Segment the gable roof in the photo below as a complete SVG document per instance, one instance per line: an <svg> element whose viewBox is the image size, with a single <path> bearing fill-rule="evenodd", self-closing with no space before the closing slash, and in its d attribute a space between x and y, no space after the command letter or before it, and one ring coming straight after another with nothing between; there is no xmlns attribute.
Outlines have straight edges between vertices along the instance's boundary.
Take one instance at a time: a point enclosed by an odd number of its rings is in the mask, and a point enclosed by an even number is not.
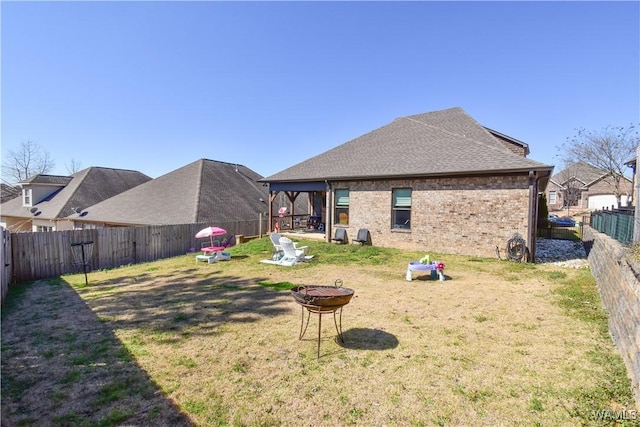
<svg viewBox="0 0 640 427"><path fill-rule="evenodd" d="M99 167L89 167L70 176L36 175L22 182L24 186L44 185L49 186L62 186L59 190L34 205L37 209L39 219L51 219L62 218L74 213L73 208L82 208L99 202L150 180L150 177L137 171ZM30 208L24 207L22 197L17 197L1 205L2 216L21 217L32 217Z"/></svg>
<svg viewBox="0 0 640 427"><path fill-rule="evenodd" d="M581 183L583 188L587 188L610 175L608 171L596 167L584 162L577 162L568 166L557 174L552 176L550 180L552 182L560 187L564 187L569 180L575 180ZM629 178L622 176L625 179L630 182Z"/></svg>
<svg viewBox="0 0 640 427"><path fill-rule="evenodd" d="M542 170L550 174L553 167L513 153L507 146L457 106L450 109L399 118L391 123L266 178L262 181L269 182L368 179L459 175L519 172L535 170Z"/></svg>
<svg viewBox="0 0 640 427"><path fill-rule="evenodd" d="M506 143L520 148L523 152L526 157L530 152L528 144L525 143L519 140L489 128L485 126L484 128L488 131L495 137L502 140Z"/></svg>
<svg viewBox="0 0 640 427"><path fill-rule="evenodd" d="M72 219L79 221L100 222L125 225L157 225L180 224L232 220L257 220L260 213L268 210L268 189L259 182L261 176L245 166L206 159L201 159L196 161L97 204L87 208L81 216L71 215Z"/></svg>

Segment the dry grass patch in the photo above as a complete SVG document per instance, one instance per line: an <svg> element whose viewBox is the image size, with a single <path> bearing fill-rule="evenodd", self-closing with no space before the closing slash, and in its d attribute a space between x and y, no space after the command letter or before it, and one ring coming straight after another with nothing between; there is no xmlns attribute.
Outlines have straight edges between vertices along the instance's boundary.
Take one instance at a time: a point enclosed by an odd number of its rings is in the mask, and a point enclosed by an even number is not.
<svg viewBox="0 0 640 427"><path fill-rule="evenodd" d="M603 425L596 412L631 407L633 402L622 362L606 332L606 321L596 297L593 279L583 271L456 256L434 255L445 262L447 281L433 281L423 276L409 283L404 279L407 262L421 258L424 254L371 247L341 246L305 240L316 257L309 263L288 267L260 264L270 253L270 243L265 238L232 248L233 260L216 264L194 263L193 255L107 271L89 273L90 286L84 286L84 275L66 276L58 285L30 284L3 318L3 420L50 423L51 418L74 414L92 424L174 424L258 426L277 425ZM287 290L301 284L332 284L337 277L357 293L343 312L344 345L338 342L331 317L322 317L321 358L316 358L317 316L313 315L305 338L298 340L302 312ZM74 374L79 366L95 366L89 372L105 384L103 397L88 395L95 411L104 412L100 415L81 409L86 403L81 397L64 397L71 384L95 385ZM45 400L49 412L40 412L29 391L4 393L7 380L52 391ZM123 374L99 369L95 363L96 332L109 338L100 354L108 366L125 366ZM577 313L562 290L584 288L579 298L592 298L587 309ZM31 377L18 369L28 363L28 356L42 367ZM49 329L52 295L59 299L54 315L63 323ZM38 318L29 329L21 326L29 312ZM120 409L122 418L110 423L108 414ZM50 360L76 351L79 357ZM140 390L132 396L123 394L124 390ZM78 320L85 329L74 333ZM59 349L68 340L72 349Z"/></svg>

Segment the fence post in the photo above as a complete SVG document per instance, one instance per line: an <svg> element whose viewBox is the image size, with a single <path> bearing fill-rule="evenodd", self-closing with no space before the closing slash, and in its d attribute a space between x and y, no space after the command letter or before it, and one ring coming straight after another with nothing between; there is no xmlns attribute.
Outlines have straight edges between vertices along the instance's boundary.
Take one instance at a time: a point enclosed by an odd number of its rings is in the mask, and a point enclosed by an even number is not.
<svg viewBox="0 0 640 427"><path fill-rule="evenodd" d="M12 263L11 238L11 233L3 227L0 227L0 231L2 239L0 246L0 290L0 304L4 303L8 290L9 282L11 281Z"/></svg>

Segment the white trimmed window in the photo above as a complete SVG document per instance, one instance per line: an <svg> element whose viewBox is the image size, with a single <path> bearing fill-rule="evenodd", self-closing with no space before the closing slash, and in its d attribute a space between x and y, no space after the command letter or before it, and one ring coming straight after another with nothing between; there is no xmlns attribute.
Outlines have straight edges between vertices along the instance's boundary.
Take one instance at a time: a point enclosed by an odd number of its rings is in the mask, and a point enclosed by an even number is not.
<svg viewBox="0 0 640 427"><path fill-rule="evenodd" d="M556 198L556 191L550 191L549 194L549 199L548 204L554 205L557 203Z"/></svg>
<svg viewBox="0 0 640 427"><path fill-rule="evenodd" d="M335 189L335 223L341 225L349 225L349 189Z"/></svg>
<svg viewBox="0 0 640 427"><path fill-rule="evenodd" d="M411 229L411 216L412 196L412 192L411 188L398 188L392 190L392 229Z"/></svg>
<svg viewBox="0 0 640 427"><path fill-rule="evenodd" d="M30 188L25 188L27 189L23 189L23 206L31 206L32 204L32 189Z"/></svg>

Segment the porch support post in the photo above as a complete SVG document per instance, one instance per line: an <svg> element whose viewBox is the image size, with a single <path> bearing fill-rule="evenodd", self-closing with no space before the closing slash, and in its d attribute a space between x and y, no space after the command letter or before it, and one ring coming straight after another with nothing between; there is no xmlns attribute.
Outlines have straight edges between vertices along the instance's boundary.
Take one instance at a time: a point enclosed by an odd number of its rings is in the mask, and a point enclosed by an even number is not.
<svg viewBox="0 0 640 427"><path fill-rule="evenodd" d="M331 191L331 184L327 181L325 181L326 187L326 196L325 201L326 199L325 218L326 221L325 226L325 238L327 243L331 243L332 226L331 209L332 204L331 202L332 198Z"/></svg>
<svg viewBox="0 0 640 427"><path fill-rule="evenodd" d="M278 192L273 192L269 189L269 203L268 218L269 224L268 229L269 233L273 232L273 217L272 204L276 197Z"/></svg>
<svg viewBox="0 0 640 427"><path fill-rule="evenodd" d="M295 205L295 201L301 192L297 191L286 191L285 193L290 203L291 226L291 230L295 229L294 228L295 212L294 213Z"/></svg>

